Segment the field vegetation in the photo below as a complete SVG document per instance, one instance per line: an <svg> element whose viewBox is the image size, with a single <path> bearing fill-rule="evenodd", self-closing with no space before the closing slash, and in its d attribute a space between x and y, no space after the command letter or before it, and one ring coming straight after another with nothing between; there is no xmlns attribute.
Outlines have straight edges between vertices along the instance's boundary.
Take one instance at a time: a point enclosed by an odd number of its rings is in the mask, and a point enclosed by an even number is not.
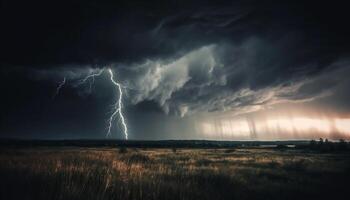
<svg viewBox="0 0 350 200"><path fill-rule="evenodd" d="M19 148L7 147L0 150L0 199L8 200L13 199L33 199L37 200L74 199L90 200L103 199L123 200L132 199L157 199L161 200L200 199L206 200L235 199L243 200L248 199L348 199L348 189L350 174L350 157L348 153L321 153L290 149L244 148L214 149L167 148L109 148L105 147L95 148L69 147L33 147Z"/></svg>

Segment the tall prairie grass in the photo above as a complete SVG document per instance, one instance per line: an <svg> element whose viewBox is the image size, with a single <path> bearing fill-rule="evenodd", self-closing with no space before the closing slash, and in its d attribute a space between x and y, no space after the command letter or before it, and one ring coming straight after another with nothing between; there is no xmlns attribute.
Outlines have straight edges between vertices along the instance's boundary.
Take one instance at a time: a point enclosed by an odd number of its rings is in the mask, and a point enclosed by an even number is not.
<svg viewBox="0 0 350 200"><path fill-rule="evenodd" d="M306 153L294 151L283 151L260 149L239 149L235 150L219 149L176 149L128 149L123 152L113 148L51 148L2 149L0 153L0 197L5 200L12 199L33 199L37 200L82 199L86 200L107 199L120 200L133 199L157 199L161 200L178 199L269 199L328 199L336 196L341 197L346 193L350 176L350 156L340 154L324 154Z"/></svg>

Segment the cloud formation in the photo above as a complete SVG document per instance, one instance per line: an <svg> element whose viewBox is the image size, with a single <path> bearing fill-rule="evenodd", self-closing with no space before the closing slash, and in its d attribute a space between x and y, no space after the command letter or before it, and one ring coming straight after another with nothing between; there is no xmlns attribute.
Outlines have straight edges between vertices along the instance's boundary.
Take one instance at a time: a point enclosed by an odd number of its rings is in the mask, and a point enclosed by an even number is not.
<svg viewBox="0 0 350 200"><path fill-rule="evenodd" d="M331 77L338 77L339 70L343 70L349 67L347 62L336 63L328 66L324 72L311 73L318 65L311 63L305 63L301 66L287 66L291 63L286 59L282 50L268 44L262 45L260 40L253 38L238 46L234 46L226 44L215 44L202 47L174 60L148 60L144 63L123 67L120 72L126 86L134 89L129 94L133 104L151 100L156 101L166 113L181 116L198 112L226 111L232 110L238 113L254 111L272 104L280 103L284 101L296 102L307 101L312 101L318 98L331 95L333 90L342 79L330 79L326 77L331 73L335 75Z"/></svg>
<svg viewBox="0 0 350 200"><path fill-rule="evenodd" d="M125 86L126 98L124 102L126 109L130 109L131 121L142 114L143 118L137 121L141 126L148 112L160 119L167 117L171 121L189 118L197 113L209 113L231 112L237 115L255 111L281 103L299 103L333 109L337 112L350 113L348 89L350 85L348 80L350 53L350 29L348 25L349 13L346 5L339 1L331 1L333 3L262 0L212 1L208 0L144 1L125 0L112 2L78 1L60 1L55 3L43 1L4 0L0 9L2 26L0 38L1 45L0 64L0 84L5 92L9 106L3 106L4 113L14 116L6 121L17 121L22 111L18 110L20 104L27 115L34 112L28 108L41 108L40 104L52 105L52 99L42 100L66 77L67 86L62 89L62 102L57 101L57 111L69 107L77 113L82 113L95 105L96 110L85 117L93 122L96 118L94 113L101 113L99 119L103 119L105 107L115 94L106 81L106 74L102 75L96 82L97 93L92 91L89 84L77 86L77 82L88 74L105 67L112 67L118 80ZM58 114L56 119L49 122L64 121L71 123L69 116ZM82 95L87 106L81 108L70 102L79 102Z"/></svg>

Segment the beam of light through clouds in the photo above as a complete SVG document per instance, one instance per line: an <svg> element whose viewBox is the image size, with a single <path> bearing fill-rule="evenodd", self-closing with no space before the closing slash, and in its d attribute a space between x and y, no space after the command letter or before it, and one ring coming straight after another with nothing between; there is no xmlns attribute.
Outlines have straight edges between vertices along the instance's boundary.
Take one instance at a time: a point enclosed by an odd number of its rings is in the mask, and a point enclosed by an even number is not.
<svg viewBox="0 0 350 200"><path fill-rule="evenodd" d="M244 139L248 140L257 139L267 140L280 139L312 139L322 137L331 139L350 138L350 118L326 117L315 118L315 117L300 116L286 117L288 116L272 117L268 117L268 116L261 119L257 119L253 121L250 119L242 117L238 118L229 118L206 120L200 123L200 129L199 127L200 134L210 138L231 139Z"/></svg>

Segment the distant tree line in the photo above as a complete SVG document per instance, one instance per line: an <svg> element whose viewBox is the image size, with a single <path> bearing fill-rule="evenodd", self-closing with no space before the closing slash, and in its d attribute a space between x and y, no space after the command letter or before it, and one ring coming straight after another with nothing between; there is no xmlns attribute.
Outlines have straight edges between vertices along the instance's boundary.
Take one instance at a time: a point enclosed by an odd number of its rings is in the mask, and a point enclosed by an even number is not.
<svg viewBox="0 0 350 200"><path fill-rule="evenodd" d="M307 148L313 150L323 152L341 152L350 151L350 142L347 142L343 139L338 140L340 141L330 141L327 139L320 138L318 141L312 139L308 145L298 146L302 148Z"/></svg>

